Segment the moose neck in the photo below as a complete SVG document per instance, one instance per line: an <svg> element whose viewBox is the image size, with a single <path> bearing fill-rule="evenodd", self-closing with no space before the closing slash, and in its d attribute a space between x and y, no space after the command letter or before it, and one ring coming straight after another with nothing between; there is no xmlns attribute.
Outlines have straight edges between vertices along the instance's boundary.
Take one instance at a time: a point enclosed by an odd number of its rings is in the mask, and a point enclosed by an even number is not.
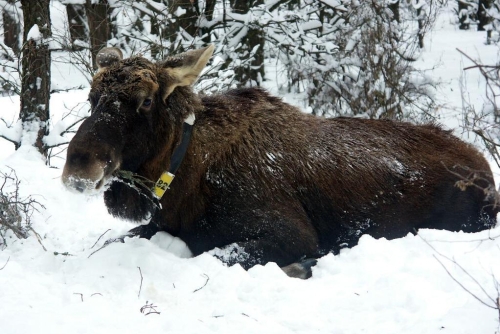
<svg viewBox="0 0 500 334"><path fill-rule="evenodd" d="M156 122L153 139L157 144L152 154L152 158L147 160L139 170L140 174L154 181L165 171L171 166L173 154L176 149L182 143L184 121L191 115L196 115L202 107L199 97L194 93L190 87L177 87L167 99L165 104L159 104L158 117ZM179 159L178 155L175 159Z"/></svg>

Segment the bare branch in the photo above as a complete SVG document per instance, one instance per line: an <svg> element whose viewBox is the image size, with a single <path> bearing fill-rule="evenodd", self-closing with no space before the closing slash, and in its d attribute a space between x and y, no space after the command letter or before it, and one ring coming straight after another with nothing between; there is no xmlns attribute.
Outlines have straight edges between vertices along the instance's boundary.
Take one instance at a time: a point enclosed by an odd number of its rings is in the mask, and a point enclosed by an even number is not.
<svg viewBox="0 0 500 334"><path fill-rule="evenodd" d="M156 307L158 307L152 304L154 303L149 304L147 300L145 305L140 308L140 312L146 315L153 314L160 314L160 312L156 310Z"/></svg>
<svg viewBox="0 0 500 334"><path fill-rule="evenodd" d="M433 256L443 268L452 279L454 281L465 291L470 295L481 303L489 308L496 309L498 310L498 306L496 300L491 297L488 293L476 279L456 261L446 256L438 251L425 239L419 234L417 234L420 238L422 240L438 255L443 258L447 260L455 265L475 283L486 296L489 300L493 302L493 306L489 304L471 291L455 277L451 273L441 260L433 253Z"/></svg>
<svg viewBox="0 0 500 334"><path fill-rule="evenodd" d="M10 259L10 256L9 256L6 262L0 269L1 270L3 270L6 266L8 263Z"/></svg>
<svg viewBox="0 0 500 334"><path fill-rule="evenodd" d="M103 234L101 234L94 244L91 248L91 249L95 247L95 246L104 235L112 229L110 229L106 230Z"/></svg>
<svg viewBox="0 0 500 334"><path fill-rule="evenodd" d="M477 300L482 304L489 308L496 309L498 308L495 306L490 305L486 302L484 301L465 287L462 283L453 276L444 264L440 261L436 255L433 255L434 257L447 273L460 287L470 295ZM452 261L453 262L456 264L456 262ZM490 298L492 297L487 296Z"/></svg>
<svg viewBox="0 0 500 334"><path fill-rule="evenodd" d="M201 275L204 276L206 279L205 283L204 284L204 285L199 288L194 290L193 293L194 293L204 288L208 283L209 279L210 279L208 275L204 274Z"/></svg>
<svg viewBox="0 0 500 334"><path fill-rule="evenodd" d="M13 140L5 136L0 134L0 138L4 139L10 142L15 145L16 149L17 148L20 146L20 142Z"/></svg>
<svg viewBox="0 0 500 334"><path fill-rule="evenodd" d="M22 198L19 193L20 182L14 169L10 168L10 173L4 173L0 171L0 177L3 177L2 185L0 187L0 236L3 240L3 244L6 245L5 233L9 230L12 231L17 238L24 239L28 237L30 232L34 234L44 250L46 250L41 241L41 238L31 226L31 218L34 212L39 210L39 208L44 209L46 208L30 195L26 198ZM12 190L8 191L6 187L7 185L11 186Z"/></svg>
<svg viewBox="0 0 500 334"><path fill-rule="evenodd" d="M142 272L140 267L137 267L139 271L141 280L140 281L140 285L138 294L138 298L140 298L141 290L142 290L143 278Z"/></svg>
<svg viewBox="0 0 500 334"><path fill-rule="evenodd" d="M83 294L81 293L74 293L72 294L79 295L80 295L81 298L81 302L85 301L83 299Z"/></svg>

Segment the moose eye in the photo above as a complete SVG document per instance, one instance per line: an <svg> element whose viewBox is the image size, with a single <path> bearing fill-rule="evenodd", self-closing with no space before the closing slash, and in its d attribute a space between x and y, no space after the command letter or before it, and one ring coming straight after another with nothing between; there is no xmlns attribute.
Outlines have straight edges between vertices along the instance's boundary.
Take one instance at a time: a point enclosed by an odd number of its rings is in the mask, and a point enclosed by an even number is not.
<svg viewBox="0 0 500 334"><path fill-rule="evenodd" d="M151 107L152 101L152 99L148 98L149 99L145 99L142 104L142 107L147 109Z"/></svg>
<svg viewBox="0 0 500 334"><path fill-rule="evenodd" d="M94 109L98 103L101 96L95 93L90 93L88 99L91 105L91 108Z"/></svg>

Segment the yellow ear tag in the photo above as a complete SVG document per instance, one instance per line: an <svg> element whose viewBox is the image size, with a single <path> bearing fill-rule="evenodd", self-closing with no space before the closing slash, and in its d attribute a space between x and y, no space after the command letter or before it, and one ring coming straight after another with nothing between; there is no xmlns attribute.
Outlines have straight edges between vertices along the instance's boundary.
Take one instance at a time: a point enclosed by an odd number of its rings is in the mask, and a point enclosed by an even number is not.
<svg viewBox="0 0 500 334"><path fill-rule="evenodd" d="M155 184L153 191L154 195L159 199L161 199L164 194L169 187L175 175L170 173L171 172L164 172Z"/></svg>

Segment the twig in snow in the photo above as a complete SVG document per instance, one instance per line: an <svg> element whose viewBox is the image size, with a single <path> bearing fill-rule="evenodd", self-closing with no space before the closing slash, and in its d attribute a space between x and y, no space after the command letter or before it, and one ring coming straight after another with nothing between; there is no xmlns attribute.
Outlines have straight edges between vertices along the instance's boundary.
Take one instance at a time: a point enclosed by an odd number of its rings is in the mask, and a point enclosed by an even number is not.
<svg viewBox="0 0 500 334"><path fill-rule="evenodd" d="M83 298L83 294L81 293L74 293L72 294L79 295L80 295L82 303L84 301Z"/></svg>
<svg viewBox="0 0 500 334"><path fill-rule="evenodd" d="M465 287L460 281L453 276L447 268L442 262L436 255L433 255L433 256L443 268L452 279L465 291L481 303L486 306L493 309L498 309L498 307L496 306L492 306L490 305ZM465 271L456 261L446 258L456 265L470 277L480 288L486 295L487 297L495 303L495 301L489 296L481 285L466 271Z"/></svg>
<svg viewBox="0 0 500 334"><path fill-rule="evenodd" d="M193 293L194 293L204 288L207 284L209 280L210 279L208 275L204 274L200 276L204 276L206 279L205 284L201 287L193 291Z"/></svg>
<svg viewBox="0 0 500 334"><path fill-rule="evenodd" d="M30 225L29 230L31 230L33 232L36 237L38 242L42 247L44 251L48 251L47 250L43 244L41 240L41 237Z"/></svg>
<svg viewBox="0 0 500 334"><path fill-rule="evenodd" d="M499 286L500 284L497 279L493 276L494 281L497 294L496 298L491 297L479 282L463 267L455 260L448 257L444 255L438 251L426 240L421 236L417 234L427 245L441 257L449 261L455 265L477 285L480 289L493 304L489 304L489 302L482 299L477 295L468 289L455 277L451 273L441 260L433 253L433 256L448 274L452 280L456 282L461 288L474 298L487 307L498 311L499 321L500 319L500 307L499 303L500 297L500 291Z"/></svg>
<svg viewBox="0 0 500 334"><path fill-rule="evenodd" d="M112 229L109 229L107 230L102 234L101 235L96 241L92 247L91 248L91 249L94 248L99 241L105 234L111 230Z"/></svg>
<svg viewBox="0 0 500 334"><path fill-rule="evenodd" d="M143 277L142 272L140 267L137 267L139 271L141 279L140 284L140 286L138 294L138 298L140 298L141 291L142 289Z"/></svg>
<svg viewBox="0 0 500 334"><path fill-rule="evenodd" d="M68 253L70 252L66 252L60 253L56 251L53 252L53 253L56 257L58 255L65 256L73 256L75 255Z"/></svg>
<svg viewBox="0 0 500 334"><path fill-rule="evenodd" d="M94 254L100 250L106 247L107 245L105 244L90 254L88 257L89 258Z"/></svg>
<svg viewBox="0 0 500 334"><path fill-rule="evenodd" d="M145 305L140 308L140 312L146 315L152 314L160 314L160 312L156 310L156 307L158 306L154 306L153 303L149 304L148 305L148 301L146 301L146 305ZM148 313L145 313L146 312Z"/></svg>
<svg viewBox="0 0 500 334"><path fill-rule="evenodd" d="M3 270L6 266L8 263L10 259L10 256L9 256L6 262L0 269L1 270Z"/></svg>
<svg viewBox="0 0 500 334"><path fill-rule="evenodd" d="M244 313L241 313L241 315L242 315L249 318L250 319L254 320L254 321L258 322L258 320Z"/></svg>
<svg viewBox="0 0 500 334"><path fill-rule="evenodd" d="M99 248L90 254L88 257L89 258L94 254L99 251L113 243L117 242L124 243L124 238L127 237L128 237L128 235L124 235L122 236L117 238L109 239Z"/></svg>

